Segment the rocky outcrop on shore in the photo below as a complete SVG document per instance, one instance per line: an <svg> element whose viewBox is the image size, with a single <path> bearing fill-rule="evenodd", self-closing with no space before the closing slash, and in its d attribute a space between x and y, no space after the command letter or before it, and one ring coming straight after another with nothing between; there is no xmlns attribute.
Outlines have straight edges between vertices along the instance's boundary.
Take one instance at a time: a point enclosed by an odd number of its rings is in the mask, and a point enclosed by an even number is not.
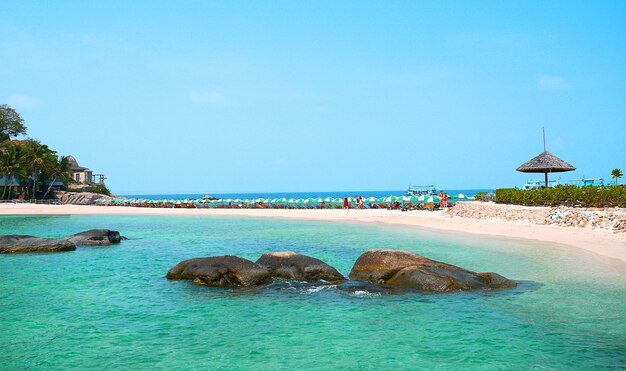
<svg viewBox="0 0 626 371"><path fill-rule="evenodd" d="M272 276L285 279L292 279L306 281L317 281L321 280L331 282L345 281L347 279L333 267L318 259L293 252L289 251L285 252L272 252L263 254L255 263L269 270Z"/></svg>
<svg viewBox="0 0 626 371"><path fill-rule="evenodd" d="M272 279L270 271L249 260L235 256L229 255L221 256L189 259L178 264L168 271L166 277L171 280L191 280L194 284L201 285L222 287L239 286L254 286L271 283Z"/></svg>
<svg viewBox="0 0 626 371"><path fill-rule="evenodd" d="M42 238L26 235L0 235L0 254L19 253L42 252L60 252L76 250L76 245L70 241L64 240L59 240L47 238Z"/></svg>
<svg viewBox="0 0 626 371"><path fill-rule="evenodd" d="M64 239L59 239L43 238L26 235L0 235L0 254L17 253L42 252L59 252L76 250L77 246L93 245L102 246L118 243L126 238L120 235L118 231L103 229L95 229L75 234Z"/></svg>
<svg viewBox="0 0 626 371"><path fill-rule="evenodd" d="M558 207L550 209L550 213L545 220L545 224L551 224L572 227L590 228L605 229L625 233L626 231L626 210L618 208L597 209L583 208L578 208Z"/></svg>
<svg viewBox="0 0 626 371"><path fill-rule="evenodd" d="M102 194L87 192L71 192L57 191L56 194L57 199L61 204L84 205L94 205L96 200L104 198L107 199L111 199L111 197Z"/></svg>
<svg viewBox="0 0 626 371"><path fill-rule="evenodd" d="M533 224L546 225L556 225L570 227L600 229L624 233L626 232L626 209L620 208L584 208L562 207L543 207L497 204L489 202L458 202L455 206L447 211L447 215L451 217L461 217L479 219L487 219L526 222Z"/></svg>
<svg viewBox="0 0 626 371"><path fill-rule="evenodd" d="M69 236L66 240L78 245L104 246L119 243L123 238L118 231L109 230L105 229L93 229L86 231L82 232Z"/></svg>
<svg viewBox="0 0 626 371"><path fill-rule="evenodd" d="M426 292L438 292L465 291L479 289L495 289L516 287L516 283L496 273L477 273L455 266L432 260L411 252L398 250L384 249L375 249L364 252L356 261L349 275L354 280L368 282L378 285L394 286L413 289Z"/></svg>

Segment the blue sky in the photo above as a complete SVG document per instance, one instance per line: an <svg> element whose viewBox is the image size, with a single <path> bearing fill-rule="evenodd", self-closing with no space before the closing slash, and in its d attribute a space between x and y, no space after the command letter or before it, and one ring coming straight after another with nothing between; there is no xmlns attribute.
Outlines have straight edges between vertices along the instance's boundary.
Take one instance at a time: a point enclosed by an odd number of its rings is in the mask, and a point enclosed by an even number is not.
<svg viewBox="0 0 626 371"><path fill-rule="evenodd" d="M548 150L577 167L578 171L556 175L566 180L582 176L608 178L612 168L626 169L626 2L530 1L521 2L299 1L191 1L7 1L0 10L0 103L9 103L23 115L31 135L63 154L74 154L80 164L107 175L109 187L117 194L255 192L405 189L410 184L436 183L442 189L508 187L522 184L530 175L515 172L515 168L542 151L541 127L546 127Z"/></svg>

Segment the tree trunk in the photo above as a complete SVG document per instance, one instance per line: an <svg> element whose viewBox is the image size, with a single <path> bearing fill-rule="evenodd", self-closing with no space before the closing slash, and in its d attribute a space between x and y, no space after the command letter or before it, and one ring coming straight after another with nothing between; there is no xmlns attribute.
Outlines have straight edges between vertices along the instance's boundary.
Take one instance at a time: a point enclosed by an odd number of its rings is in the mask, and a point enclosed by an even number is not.
<svg viewBox="0 0 626 371"><path fill-rule="evenodd" d="M49 193L54 183L56 182L57 178L55 177L53 181L50 184L47 190L42 198L43 199L45 199Z"/></svg>
<svg viewBox="0 0 626 371"><path fill-rule="evenodd" d="M37 171L36 169L33 173L33 186L31 199L36 199L36 195L37 181Z"/></svg>
<svg viewBox="0 0 626 371"><path fill-rule="evenodd" d="M9 181L9 193L8 198L10 199L12 198L13 190L12 184L13 180L13 175L10 175L8 179Z"/></svg>

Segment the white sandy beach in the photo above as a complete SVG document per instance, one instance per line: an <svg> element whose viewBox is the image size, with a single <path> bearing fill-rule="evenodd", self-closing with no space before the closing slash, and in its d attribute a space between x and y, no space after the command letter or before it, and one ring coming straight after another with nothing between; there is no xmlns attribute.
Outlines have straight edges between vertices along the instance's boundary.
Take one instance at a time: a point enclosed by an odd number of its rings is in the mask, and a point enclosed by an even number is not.
<svg viewBox="0 0 626 371"><path fill-rule="evenodd" d="M0 215L165 215L263 217L353 223L372 223L443 230L453 232L468 233L489 236L500 236L512 238L519 238L559 244L588 251L604 258L616 259L622 264L626 263L626 234L594 229L531 224L526 222L479 219L447 216L445 211L411 211L407 212L384 210L295 209L177 209L92 206L66 205L6 204L0 204Z"/></svg>

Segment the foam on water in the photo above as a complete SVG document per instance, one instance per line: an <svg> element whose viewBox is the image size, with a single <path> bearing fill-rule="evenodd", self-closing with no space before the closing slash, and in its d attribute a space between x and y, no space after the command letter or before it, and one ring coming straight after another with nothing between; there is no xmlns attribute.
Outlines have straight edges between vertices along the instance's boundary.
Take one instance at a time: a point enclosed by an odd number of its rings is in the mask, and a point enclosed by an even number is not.
<svg viewBox="0 0 626 371"><path fill-rule="evenodd" d="M89 369L116 368L120 369L299 368L569 368L582 369L623 367L626 362L626 282L622 265L606 265L588 254L553 245L395 228L248 218L100 216L42 216L33 217L0 217L0 234L30 234L56 238L93 228L117 229L130 239L115 247L83 247L73 252L49 254L0 255L0 369ZM164 276L168 269L181 261L192 257L232 254L255 260L265 252L291 250L324 260L346 275L363 250L384 247L403 249L476 271L494 271L521 282L517 289L438 294L425 294L406 290L388 291L369 285L351 282L336 285L281 281L264 288L219 289L196 286L186 281L168 281Z"/></svg>

